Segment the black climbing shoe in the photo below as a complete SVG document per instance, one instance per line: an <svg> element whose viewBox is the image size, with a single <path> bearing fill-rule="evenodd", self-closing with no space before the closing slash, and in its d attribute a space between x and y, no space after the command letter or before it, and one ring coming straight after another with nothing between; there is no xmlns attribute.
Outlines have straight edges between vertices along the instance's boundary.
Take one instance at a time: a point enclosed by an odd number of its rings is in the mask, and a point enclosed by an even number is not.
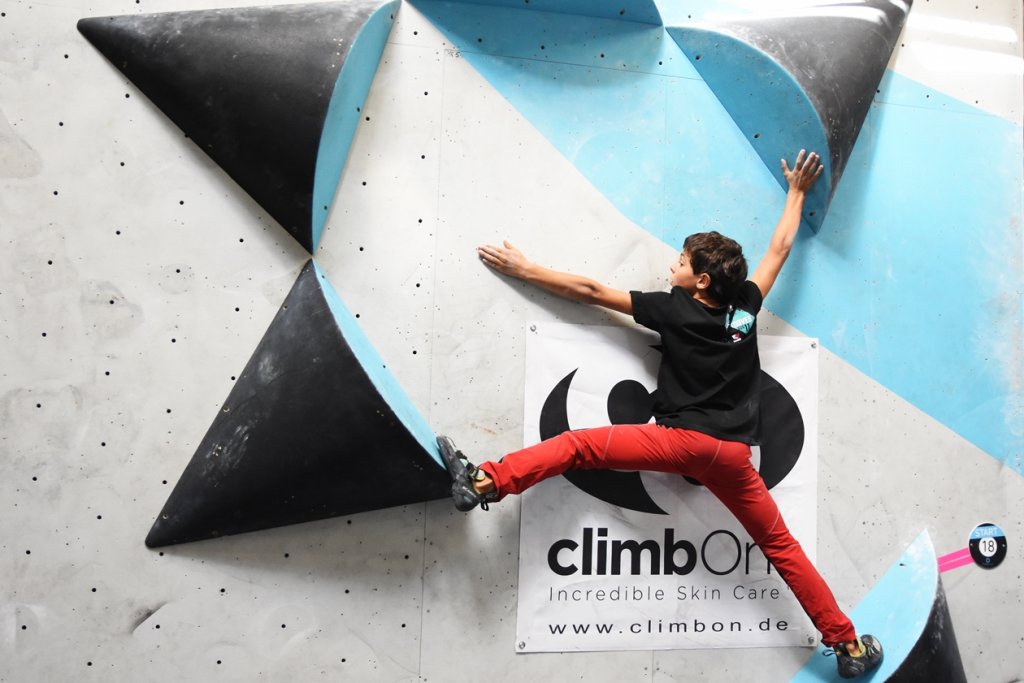
<svg viewBox="0 0 1024 683"><path fill-rule="evenodd" d="M470 462L455 446L451 439L445 436L438 436L437 442L443 459L453 482L452 487L452 494L456 508L463 512L471 510L479 504L483 510L488 510L488 503L497 500L497 494L493 492L482 494L477 493L473 485L474 480L481 480L486 474Z"/></svg>
<svg viewBox="0 0 1024 683"><path fill-rule="evenodd" d="M876 667L883 659L882 645L874 636L865 634L858 639L861 649L861 654L856 656L850 655L842 643L833 647L833 652L837 658L838 672L842 678L853 678L861 675Z"/></svg>

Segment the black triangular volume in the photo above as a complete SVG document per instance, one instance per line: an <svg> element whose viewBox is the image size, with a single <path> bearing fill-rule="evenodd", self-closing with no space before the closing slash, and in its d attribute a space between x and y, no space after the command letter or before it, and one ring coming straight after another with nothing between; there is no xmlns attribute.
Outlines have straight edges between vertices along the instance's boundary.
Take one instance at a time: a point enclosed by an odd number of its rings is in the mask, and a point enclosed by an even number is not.
<svg viewBox="0 0 1024 683"><path fill-rule="evenodd" d="M865 680L893 683L908 683L940 681L944 683L963 683L967 681L940 573L942 558L937 558L928 532L924 530L878 580L849 616L857 626L859 635L865 639L868 632L879 643L884 654L876 668L870 670ZM792 681L837 681L835 661L818 656L812 656ZM819 653L830 654L832 649L823 645Z"/></svg>
<svg viewBox="0 0 1024 683"><path fill-rule="evenodd" d="M912 683L916 681L942 681L946 683L966 683L967 679L943 585L940 576L937 580L935 598L927 620L919 637L891 676L886 679L887 683Z"/></svg>
<svg viewBox="0 0 1024 683"><path fill-rule="evenodd" d="M337 317L317 270L311 262L306 265L185 470L146 539L146 546L157 547L442 498L450 496L450 477L429 449L435 448L424 422L409 418L410 405L398 405L394 388L380 390L382 367L364 367L366 342L350 323Z"/></svg>
<svg viewBox="0 0 1024 683"><path fill-rule="evenodd" d="M811 190L803 217L814 230L819 228L839 182L908 15L913 0L862 0L845 2L822 2L771 13L756 13L681 26L668 27L668 31L688 57L777 179L785 186L778 159L785 157L792 163L795 151L804 146L821 154L826 176Z"/></svg>
<svg viewBox="0 0 1024 683"><path fill-rule="evenodd" d="M216 162L311 254L316 242L312 225L314 184L318 151L331 97L348 50L369 16L384 3L370 0L353 0L349 2L86 18L78 22L79 31Z"/></svg>

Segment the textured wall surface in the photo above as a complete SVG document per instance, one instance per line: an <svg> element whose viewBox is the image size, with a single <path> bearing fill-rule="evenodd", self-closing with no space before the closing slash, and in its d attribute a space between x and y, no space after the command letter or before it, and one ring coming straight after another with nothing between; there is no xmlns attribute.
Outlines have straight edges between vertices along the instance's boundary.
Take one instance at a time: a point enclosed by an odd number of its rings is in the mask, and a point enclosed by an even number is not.
<svg viewBox="0 0 1024 683"><path fill-rule="evenodd" d="M305 251L74 30L82 16L228 7L239 2L170 0L0 1L0 585L0 680L264 680L455 681L472 675L493 680L786 681L805 663L808 648L514 655L519 501L463 516L442 500L153 551L142 544L151 524L306 260ZM629 325L623 318L552 298L495 276L478 263L474 246L507 237L546 265L585 273L622 288L662 288L680 239L701 222L734 234L756 255L782 206L782 193L678 50L667 67L606 60L622 43L589 43L592 61L581 60L581 42L559 43L556 58L522 53L524 30L497 48L466 31L514 26L516 9L481 8L455 16L447 3L425 1L400 7L316 258L429 424L475 456L494 456L522 445L524 332L530 320ZM818 564L843 606L853 606L923 528L940 554L961 549L975 524L992 521L1008 532L1009 556L995 571L967 566L942 575L969 680L1024 679L1021 627L1022 378L1021 6L1012 0L917 0L821 233L803 237L762 322L764 332L821 338ZM658 2L665 22L754 9L758 2ZM644 120L621 117L654 93L662 95ZM672 47L659 28L649 28L656 52ZM644 157L648 145L684 154Z"/></svg>

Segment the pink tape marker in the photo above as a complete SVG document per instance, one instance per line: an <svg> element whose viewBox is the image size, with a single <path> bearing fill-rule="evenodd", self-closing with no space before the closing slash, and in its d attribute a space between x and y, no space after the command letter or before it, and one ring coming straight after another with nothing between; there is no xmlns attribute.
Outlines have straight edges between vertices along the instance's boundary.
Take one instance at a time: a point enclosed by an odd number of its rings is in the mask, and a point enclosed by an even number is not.
<svg viewBox="0 0 1024 683"><path fill-rule="evenodd" d="M943 573L974 562L969 547L961 549L937 558L939 572Z"/></svg>

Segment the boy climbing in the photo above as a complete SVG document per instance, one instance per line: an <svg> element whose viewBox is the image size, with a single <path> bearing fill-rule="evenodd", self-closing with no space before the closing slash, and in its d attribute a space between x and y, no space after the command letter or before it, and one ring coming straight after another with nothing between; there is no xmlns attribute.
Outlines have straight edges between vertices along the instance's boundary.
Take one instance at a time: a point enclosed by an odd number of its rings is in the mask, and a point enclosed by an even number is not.
<svg viewBox="0 0 1024 683"><path fill-rule="evenodd" d="M600 306L628 315L661 335L662 355L654 398L655 424L619 425L566 432L534 446L507 455L499 461L473 465L446 436L437 440L453 481L452 491L457 509L465 511L494 502L571 469L617 469L668 472L698 479L733 513L793 591L795 596L836 656L840 675L848 679L873 669L882 659L881 643L870 635L857 636L852 623L839 607L827 585L788 530L773 499L750 461L750 447L759 441L759 364L755 318L789 255L798 230L805 196L823 170L818 155L801 150L791 170L784 159L781 167L789 187L784 208L763 259L748 280L746 260L738 243L713 231L687 236L678 260L670 266L670 292L627 292L611 288L591 279L542 267L532 262L507 241L501 246L482 246L477 250L484 263L498 272L531 283L564 298Z"/></svg>

